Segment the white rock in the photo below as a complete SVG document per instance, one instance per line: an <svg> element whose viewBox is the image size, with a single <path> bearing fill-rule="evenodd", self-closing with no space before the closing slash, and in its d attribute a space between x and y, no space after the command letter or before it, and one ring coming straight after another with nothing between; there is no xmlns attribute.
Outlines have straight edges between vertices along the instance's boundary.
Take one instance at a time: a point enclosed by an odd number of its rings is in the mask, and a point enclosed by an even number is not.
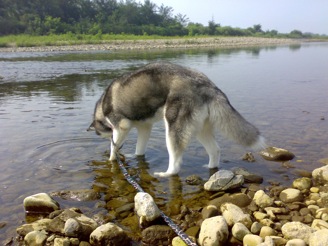
<svg viewBox="0 0 328 246"><path fill-rule="evenodd" d="M48 195L49 194L43 193L39 193L34 195L26 197L23 202L24 207L27 212L36 213L49 213L59 209L59 204Z"/></svg>
<svg viewBox="0 0 328 246"><path fill-rule="evenodd" d="M247 234L243 239L243 245L252 246L257 246L261 244L262 242L263 244L263 240L260 236L249 234Z"/></svg>
<svg viewBox="0 0 328 246"><path fill-rule="evenodd" d="M232 171L226 170L220 170L212 175L208 181L204 184L204 189L208 191L223 191L239 187L244 183L244 177L241 175L235 175Z"/></svg>
<svg viewBox="0 0 328 246"><path fill-rule="evenodd" d="M213 246L224 245L224 244L227 240L229 235L228 226L225 220L222 216L216 216L204 220L202 223L199 235L198 241L200 245Z"/></svg>
<svg viewBox="0 0 328 246"><path fill-rule="evenodd" d="M304 240L308 245L309 241L309 238L310 236L315 230L309 226L300 222L287 222L287 223L283 225L281 229L282 231L282 233L286 239L300 239Z"/></svg>
<svg viewBox="0 0 328 246"><path fill-rule="evenodd" d="M275 246L274 240L269 236L266 236L263 243L264 245L265 246Z"/></svg>
<svg viewBox="0 0 328 246"><path fill-rule="evenodd" d="M322 229L324 230L319 230L315 232L310 235L309 244L311 246L324 246L328 245L328 229Z"/></svg>
<svg viewBox="0 0 328 246"><path fill-rule="evenodd" d="M312 181L311 179L306 177L302 177L302 178L295 179L292 184L293 187L302 191L303 190L308 190L310 189L312 185Z"/></svg>
<svg viewBox="0 0 328 246"><path fill-rule="evenodd" d="M306 244L304 240L300 239L291 239L293 240L289 240L286 245L287 246L306 246Z"/></svg>
<svg viewBox="0 0 328 246"><path fill-rule="evenodd" d="M152 221L156 219L160 216L160 211L157 206L153 199L148 193L143 192L139 192L135 195L134 199L135 203L135 208L136 212L139 217L143 217L147 220L145 221Z"/></svg>
<svg viewBox="0 0 328 246"><path fill-rule="evenodd" d="M271 198L262 190L258 190L254 195L253 200L258 207L264 208L272 205L274 201L275 200Z"/></svg>
<svg viewBox="0 0 328 246"><path fill-rule="evenodd" d="M244 236L248 234L252 234L251 233L245 225L241 223L236 223L232 228L232 235L237 239L241 241L243 241Z"/></svg>
<svg viewBox="0 0 328 246"><path fill-rule="evenodd" d="M26 234L26 236L24 238L24 243L27 245L45 245L47 237L47 233L44 231L33 231Z"/></svg>
<svg viewBox="0 0 328 246"><path fill-rule="evenodd" d="M239 222L243 224L248 228L250 228L252 224L252 222L251 218L249 214L245 214L242 209L235 205L231 203L225 203L221 205L220 209L222 214L226 221L229 226L233 226L235 223Z"/></svg>
<svg viewBox="0 0 328 246"><path fill-rule="evenodd" d="M314 219L311 225L312 228L316 230L328 229L328 224L327 222L320 219Z"/></svg>
<svg viewBox="0 0 328 246"><path fill-rule="evenodd" d="M119 245L124 246L122 245L127 245L128 241L128 238L126 234L123 230L123 229L113 223L108 223L100 226L93 231L90 236L90 244L93 245L101 245L114 246Z"/></svg>
<svg viewBox="0 0 328 246"><path fill-rule="evenodd" d="M280 200L286 203L297 202L301 201L303 198L303 196L300 190L292 188L289 188L282 191L281 192L279 196Z"/></svg>
<svg viewBox="0 0 328 246"><path fill-rule="evenodd" d="M80 224L77 220L73 218L69 218L65 223L64 228L64 232L65 236L74 237L78 237L80 232L81 232L81 226Z"/></svg>
<svg viewBox="0 0 328 246"><path fill-rule="evenodd" d="M313 170L312 172L312 176L315 182L319 184L327 184L328 182L328 165L321 167Z"/></svg>

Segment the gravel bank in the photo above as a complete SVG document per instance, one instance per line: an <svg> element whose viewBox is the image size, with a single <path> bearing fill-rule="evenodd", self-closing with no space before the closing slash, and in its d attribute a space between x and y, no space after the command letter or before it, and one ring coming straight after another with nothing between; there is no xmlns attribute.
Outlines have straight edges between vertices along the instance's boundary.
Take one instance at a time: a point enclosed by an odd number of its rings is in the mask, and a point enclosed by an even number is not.
<svg viewBox="0 0 328 246"><path fill-rule="evenodd" d="M248 47L257 46L285 45L292 44L299 44L301 41L289 39L268 38L246 37L211 37L209 38L192 38L188 39L184 38L176 39L167 39L145 40L123 40L107 41L101 44L66 45L58 46L21 47L12 47L0 48L0 52L40 52L63 51L75 51L110 50L139 50L156 49L179 48L206 48L204 47L223 48Z"/></svg>

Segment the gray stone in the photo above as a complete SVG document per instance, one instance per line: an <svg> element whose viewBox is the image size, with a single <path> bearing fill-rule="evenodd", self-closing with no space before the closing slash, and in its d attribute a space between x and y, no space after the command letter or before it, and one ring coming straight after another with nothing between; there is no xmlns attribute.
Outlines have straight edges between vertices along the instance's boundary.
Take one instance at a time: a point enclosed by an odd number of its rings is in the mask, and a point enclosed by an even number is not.
<svg viewBox="0 0 328 246"><path fill-rule="evenodd" d="M135 195L134 199L135 203L135 208L136 212L139 217L143 217L146 221L152 221L160 217L160 211L157 206L153 199L148 193L143 192L139 192Z"/></svg>
<svg viewBox="0 0 328 246"><path fill-rule="evenodd" d="M300 239L304 240L308 245L309 241L309 238L310 236L315 230L309 226L300 222L288 222L284 224L281 229L284 237L285 238L289 240L292 239Z"/></svg>
<svg viewBox="0 0 328 246"><path fill-rule="evenodd" d="M204 184L204 189L208 191L223 191L236 188L241 186L244 182L244 179L242 175L236 175L232 172L228 170L220 170L212 175L208 181Z"/></svg>
<svg viewBox="0 0 328 246"><path fill-rule="evenodd" d="M229 226L233 226L235 223L239 222L243 224L248 228L250 228L252 224L252 222L251 218L249 214L245 214L242 209L235 205L230 203L226 203L222 205L221 205L220 209L223 216Z"/></svg>
<svg viewBox="0 0 328 246"><path fill-rule="evenodd" d="M254 195L253 200L258 207L264 208L272 205L274 201L274 199L269 197L263 190L258 190Z"/></svg>
<svg viewBox="0 0 328 246"><path fill-rule="evenodd" d="M312 172L312 176L316 184L320 184L323 185L328 183L328 165L321 167L313 170Z"/></svg>
<svg viewBox="0 0 328 246"><path fill-rule="evenodd" d="M48 194L44 193L39 193L34 195L26 197L23 202L24 207L26 212L33 213L50 213L56 210L59 210L60 207L58 203L49 196Z"/></svg>
<svg viewBox="0 0 328 246"><path fill-rule="evenodd" d="M201 245L224 245L228 238L229 234L228 226L223 216L216 216L204 220L202 223L201 228L199 235L198 242Z"/></svg>
<svg viewBox="0 0 328 246"><path fill-rule="evenodd" d="M24 243L27 245L32 246L36 246L45 245L47 238L47 233L44 231L33 231L26 234L26 236L24 238Z"/></svg>
<svg viewBox="0 0 328 246"><path fill-rule="evenodd" d="M251 233L249 230L244 224L240 223L235 223L233 226L231 231L233 236L240 241L243 241L244 236L248 234L252 234Z"/></svg>
<svg viewBox="0 0 328 246"><path fill-rule="evenodd" d="M244 168L240 167L235 167L237 168L233 168L232 170L235 175L242 175L244 178L245 182L250 183L262 183L263 181L263 177L257 174L249 172L249 171Z"/></svg>
<svg viewBox="0 0 328 246"><path fill-rule="evenodd" d="M285 162L291 160L295 157L295 155L289 151L281 148L273 147L268 147L260 152L259 154L266 160L270 161Z"/></svg>
<svg viewBox="0 0 328 246"><path fill-rule="evenodd" d="M108 223L100 226L93 231L90 236L90 241L91 245L98 246L106 245L109 246L114 246L119 245L121 246L130 245L129 239L123 229L116 225L110 222Z"/></svg>
<svg viewBox="0 0 328 246"><path fill-rule="evenodd" d="M315 232L310 235L309 244L311 246L319 246L328 245L328 229L322 229L324 230L319 230Z"/></svg>
<svg viewBox="0 0 328 246"><path fill-rule="evenodd" d="M176 235L174 231L168 226L164 225L152 225L142 231L142 241L143 245L170 245L171 242Z"/></svg>

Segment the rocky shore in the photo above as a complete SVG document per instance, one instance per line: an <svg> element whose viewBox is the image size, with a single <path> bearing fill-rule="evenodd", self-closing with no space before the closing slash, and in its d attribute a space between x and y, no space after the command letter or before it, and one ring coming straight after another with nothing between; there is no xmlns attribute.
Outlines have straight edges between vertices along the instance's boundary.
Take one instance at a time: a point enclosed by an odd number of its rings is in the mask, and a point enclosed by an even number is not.
<svg viewBox="0 0 328 246"><path fill-rule="evenodd" d="M187 204L174 204L168 212L172 220L198 245L203 246L227 245L270 246L303 246L307 245L314 246L328 245L328 164L312 171L308 176L295 179L290 187L275 185L263 189L259 184L263 178L242 168L235 168L231 170L221 170L215 173L205 182L195 174L186 178L185 185L190 185L203 187L203 191L210 194L210 199L202 206L191 206ZM24 198L24 208L28 214L35 214L34 219L16 229L18 236L16 240L21 245L78 245L82 246L97 245L165 245L181 246L187 244L164 222L160 211L153 199L148 193L141 192L137 193L133 191L118 197L112 195L104 200L108 212L95 214L86 216L79 208L73 207L62 209L60 204L56 201L56 197L80 201L99 200L100 194L93 190L78 190L57 192L50 194L42 193ZM293 154L285 150L276 148L268 148L268 152L261 152L268 159L286 161L293 158ZM248 160L253 161L250 153L247 153ZM13 240L6 245L12 245Z"/></svg>
<svg viewBox="0 0 328 246"><path fill-rule="evenodd" d="M140 40L121 40L105 41L100 44L67 45L65 44L57 46L47 46L25 47L4 47L0 48L0 52L42 52L65 51L85 51L110 50L114 51L119 50L146 50L159 49L182 48L231 48L246 47L261 46L284 45L300 44L300 41L291 39L277 38L244 37L209 37L207 38L190 38L168 39Z"/></svg>

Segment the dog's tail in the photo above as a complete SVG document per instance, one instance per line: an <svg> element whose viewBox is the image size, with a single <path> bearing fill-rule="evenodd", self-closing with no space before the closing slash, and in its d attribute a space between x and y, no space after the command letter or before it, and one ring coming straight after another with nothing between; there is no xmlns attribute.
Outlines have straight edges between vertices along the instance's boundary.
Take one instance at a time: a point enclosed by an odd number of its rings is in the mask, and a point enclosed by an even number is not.
<svg viewBox="0 0 328 246"><path fill-rule="evenodd" d="M212 121L217 127L222 134L240 144L244 146L249 147L255 150L259 150L265 148L266 146L264 137L262 137L259 131L255 126L250 123L231 105L228 99L224 93L220 91L218 94L217 98L211 105L210 111L211 111L210 115L212 115Z"/></svg>

